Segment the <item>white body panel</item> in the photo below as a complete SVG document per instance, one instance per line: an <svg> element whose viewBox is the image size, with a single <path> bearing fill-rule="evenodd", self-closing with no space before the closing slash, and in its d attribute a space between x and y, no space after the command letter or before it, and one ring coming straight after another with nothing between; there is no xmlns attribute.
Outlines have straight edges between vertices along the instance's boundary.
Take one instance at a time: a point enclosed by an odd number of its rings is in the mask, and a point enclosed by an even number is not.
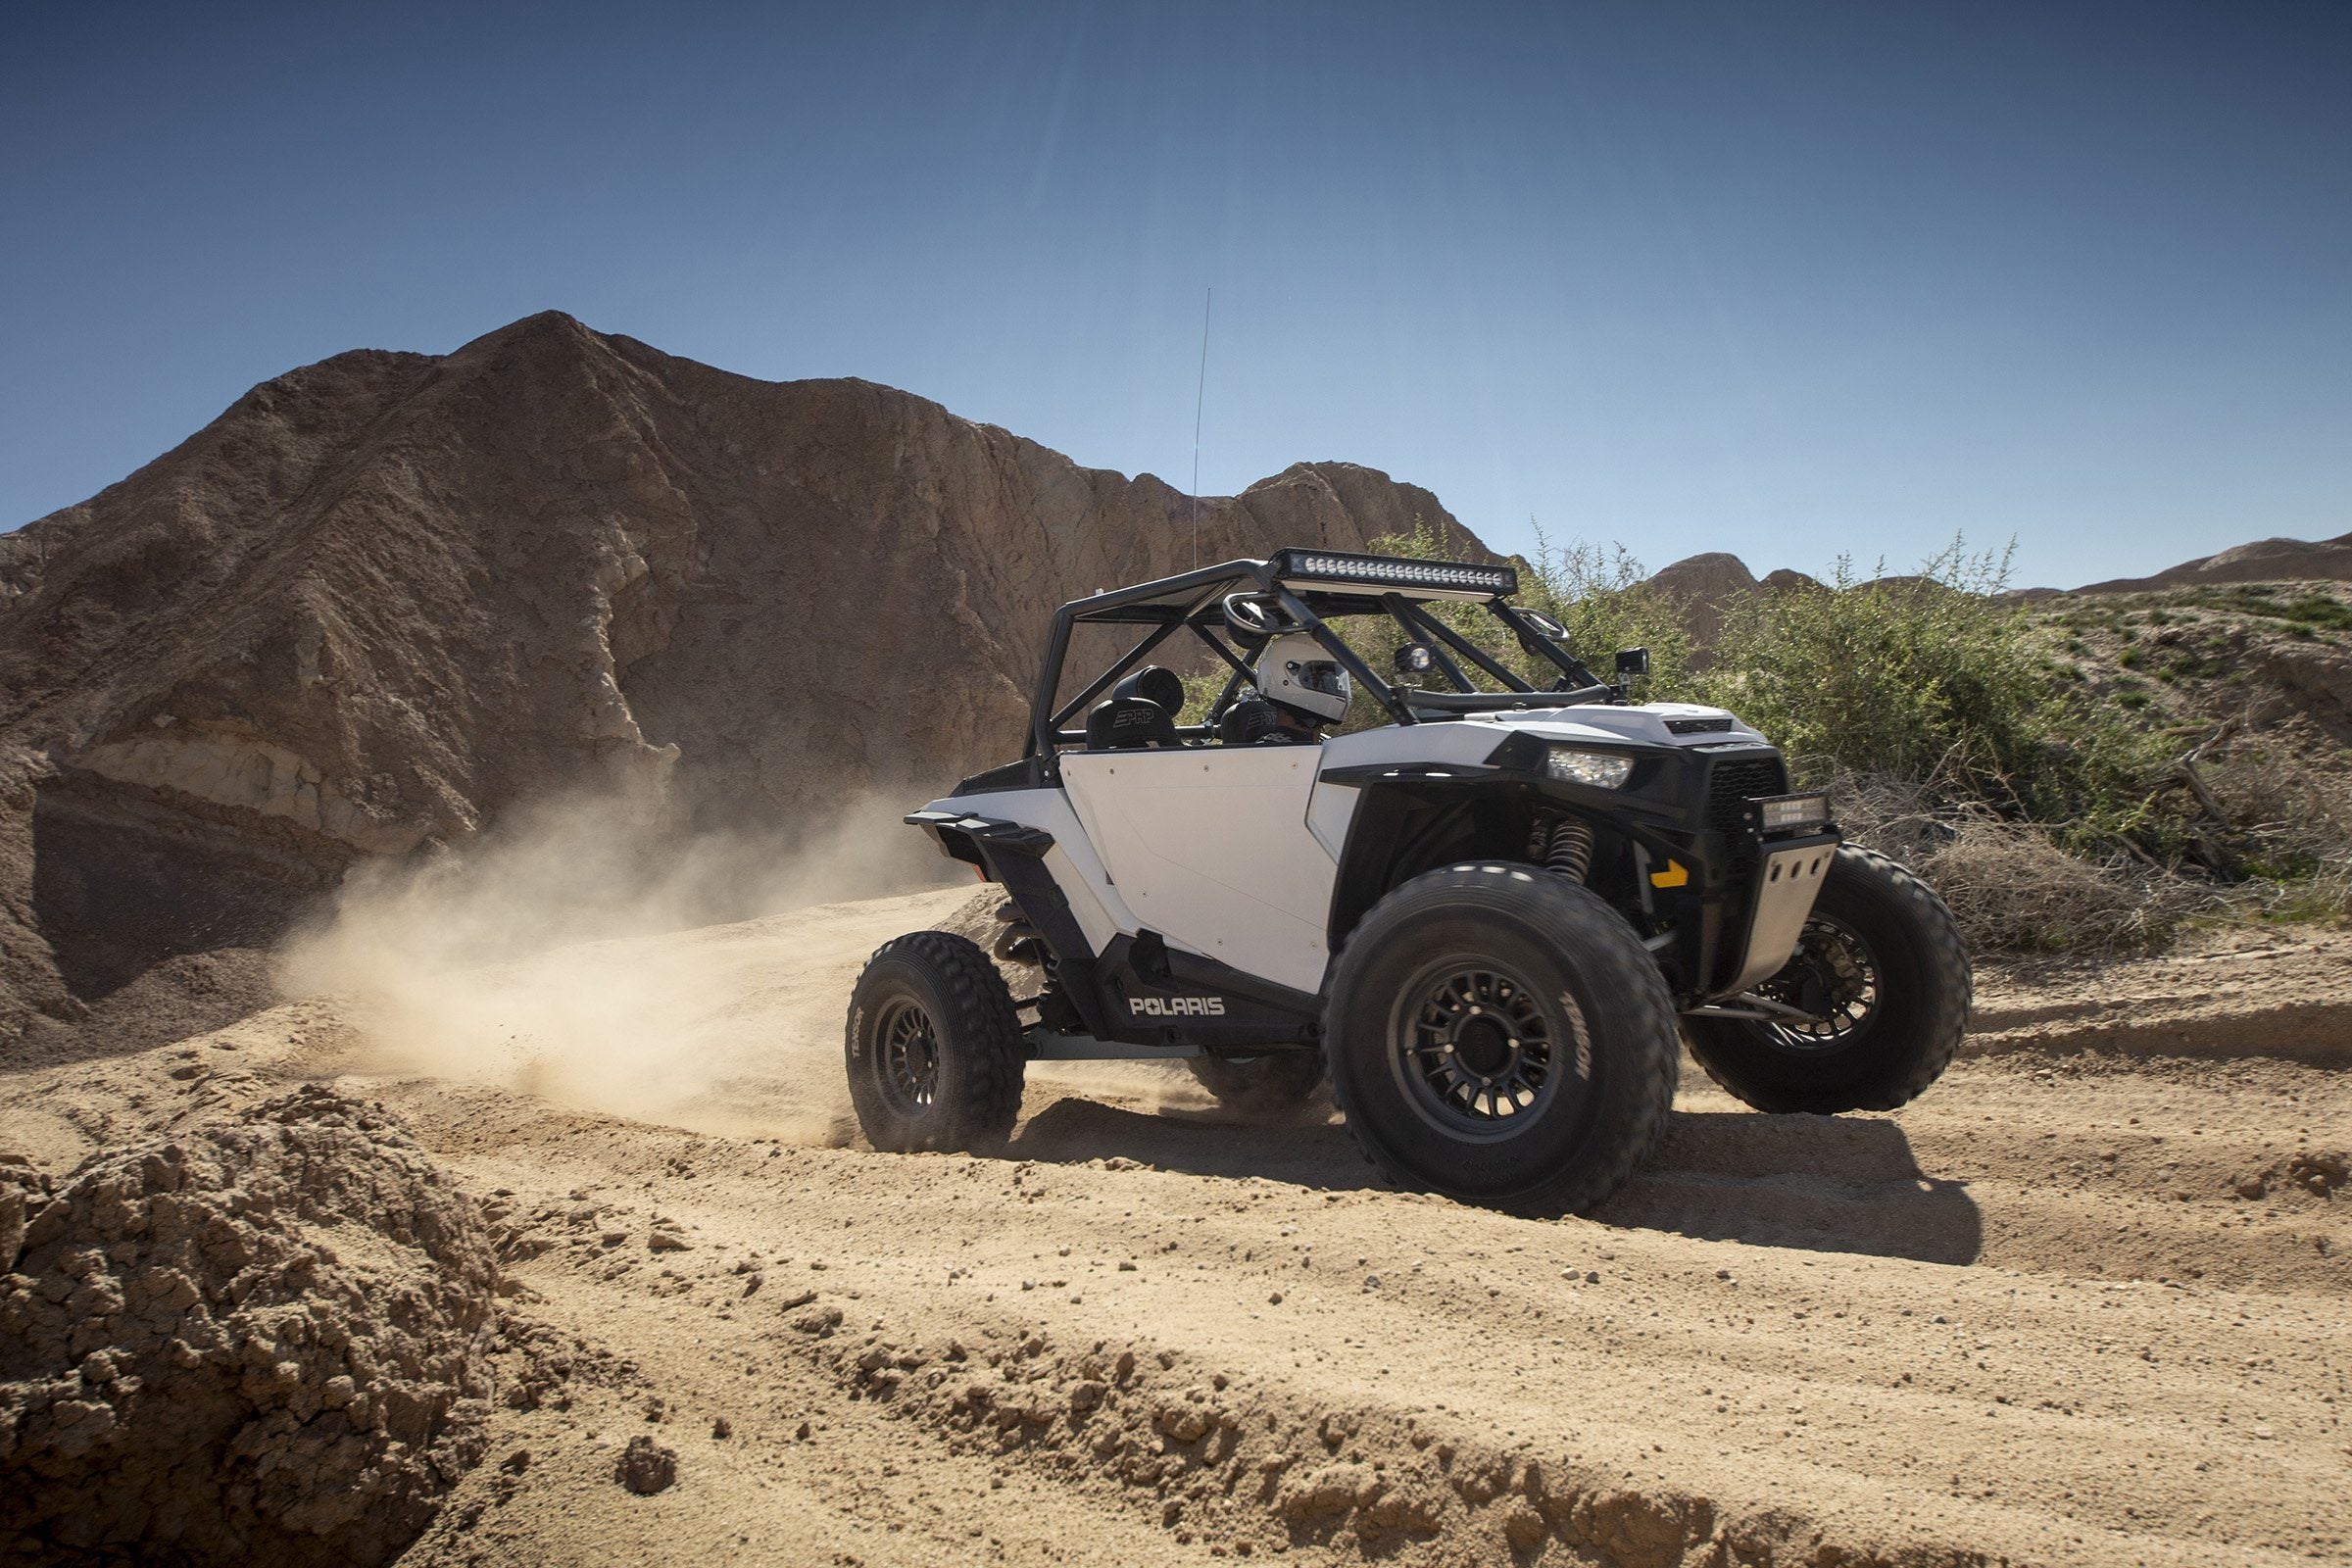
<svg viewBox="0 0 2352 1568"><path fill-rule="evenodd" d="M1300 745L1064 754L1060 760L1065 789L1112 882L1138 919L1176 946L1300 991L1319 990L1327 961L1326 932L1337 860L1306 821L1324 748Z"/></svg>
<svg viewBox="0 0 2352 1568"><path fill-rule="evenodd" d="M1063 788L994 791L933 802L931 808L1043 827L1056 842L1044 859L1094 951L1101 952L1114 935L1155 930L1168 944L1302 992L1320 991L1329 959L1327 939L1332 893L1360 788L1318 781L1325 770L1384 764L1482 764L1511 732L1528 732L1553 742L1680 746L1763 741L1758 733L1734 719L1728 728L1676 735L1667 719L1728 719L1722 710L1662 703L1633 709L1592 705L1372 729L1313 744L1061 753Z"/></svg>
<svg viewBox="0 0 2352 1568"><path fill-rule="evenodd" d="M1044 863L1069 903L1073 914L1090 946L1099 954L1115 934L1133 934L1142 929L1105 873L1089 835L1060 789L1039 789L981 793L933 802L926 809L956 811L1042 828L1053 835L1055 845L1044 858Z"/></svg>
<svg viewBox="0 0 2352 1568"><path fill-rule="evenodd" d="M1310 798L1308 809L1308 828L1336 862L1344 854L1347 834L1360 797L1360 789L1350 785L1318 782Z"/></svg>

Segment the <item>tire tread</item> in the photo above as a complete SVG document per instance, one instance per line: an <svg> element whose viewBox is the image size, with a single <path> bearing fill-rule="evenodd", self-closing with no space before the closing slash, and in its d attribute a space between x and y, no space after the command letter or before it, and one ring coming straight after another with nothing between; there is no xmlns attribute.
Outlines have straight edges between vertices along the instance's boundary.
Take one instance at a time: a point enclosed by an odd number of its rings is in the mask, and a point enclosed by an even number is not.
<svg viewBox="0 0 2352 1568"><path fill-rule="evenodd" d="M1903 906L1912 913L1924 938L1925 954L1937 981L1958 998L1959 1005L1943 1029L1910 1059L1907 1070L1879 1090L1857 1098L1850 1108L1888 1112L1910 1102L1935 1083L1948 1067L1965 1036L1967 1016L1973 1002L1973 973L1958 927L1947 906L1923 880L1888 856L1849 843L1837 851L1838 858L1882 876ZM1691 1056L1718 1087L1754 1108L1768 1112L1819 1111L1819 1105L1769 1094L1752 1084L1742 1085L1710 1058L1712 1054L1694 1042Z"/></svg>
<svg viewBox="0 0 2352 1568"><path fill-rule="evenodd" d="M965 1058L972 1092L947 1110L944 1127L920 1143L928 1149L981 1151L999 1147L1008 1140L1023 1101L1026 1054L1014 1004L998 965L974 943L953 933L927 929L891 939L869 956L865 973L884 960L898 960L923 970L938 988L950 1016L934 1020L942 1053L954 1050ZM862 972L853 1000L848 1028L854 1032L866 978ZM853 1073L853 1101L858 1101L861 1124L869 1121ZM874 1127L866 1125L869 1141L874 1141Z"/></svg>
<svg viewBox="0 0 2352 1568"><path fill-rule="evenodd" d="M1632 1124L1595 1132L1607 1142L1606 1158L1583 1171L1484 1202L1507 1211L1545 1216L1590 1210L1619 1189L1651 1156L1665 1132L1679 1081L1681 1052L1674 1005L1663 975L1614 909L1583 885L1556 873L1515 862L1462 862L1424 873L1394 888L1359 923L1334 967L1330 996L1341 999L1357 983L1370 945L1357 940L1381 921L1383 908L1393 911L1443 888L1485 889L1501 876L1531 874L1542 896L1561 901L1560 916L1570 921L1602 920L1625 932L1623 951L1609 952L1603 945L1602 972L1591 976L1593 991L1616 998L1639 1016L1634 1027L1624 1031L1644 1058L1619 1065L1641 1083ZM1327 1070L1334 1098L1361 1153L1387 1182L1402 1190L1423 1190L1428 1186L1363 1131L1364 1121L1355 1113L1346 1072ZM1327 1040L1326 1053L1337 1051L1337 1040Z"/></svg>

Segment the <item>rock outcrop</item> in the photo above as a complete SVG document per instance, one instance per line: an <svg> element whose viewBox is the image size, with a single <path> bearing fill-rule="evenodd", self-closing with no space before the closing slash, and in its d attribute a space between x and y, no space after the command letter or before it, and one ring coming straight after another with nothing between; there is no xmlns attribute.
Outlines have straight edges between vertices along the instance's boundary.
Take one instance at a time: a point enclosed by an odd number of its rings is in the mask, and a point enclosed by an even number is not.
<svg viewBox="0 0 2352 1568"><path fill-rule="evenodd" d="M552 312L517 322L444 357L367 351L341 355L256 387L202 432L100 495L0 538L0 1054L36 1013L69 1017L172 954L266 942L354 863L464 841L519 801L577 784L652 784L707 823L790 828L871 792L912 801L968 770L1015 756L1050 608L1093 590L1288 543L1356 548L1421 520L1457 527L1429 492L1343 463L1304 464L1198 509L1158 478L1099 471L914 396L854 379L765 383L664 354Z"/></svg>

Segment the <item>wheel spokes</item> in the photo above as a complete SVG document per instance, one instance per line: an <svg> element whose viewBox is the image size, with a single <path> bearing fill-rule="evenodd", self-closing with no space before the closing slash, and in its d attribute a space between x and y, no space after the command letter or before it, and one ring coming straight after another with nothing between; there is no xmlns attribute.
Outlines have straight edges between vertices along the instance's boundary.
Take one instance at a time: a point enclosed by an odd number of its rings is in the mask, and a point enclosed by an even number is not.
<svg viewBox="0 0 2352 1568"><path fill-rule="evenodd" d="M909 1109L927 1108L936 1098L938 1087L939 1051L931 1021L921 1007L910 1002L902 1004L885 1021L880 1052L885 1078L898 1099Z"/></svg>
<svg viewBox="0 0 2352 1568"><path fill-rule="evenodd" d="M1508 975L1490 968L1465 966L1433 981L1411 1004L1410 1020L1397 1043L1401 1063L1435 1109L1463 1122L1489 1125L1529 1113L1541 1100L1551 1073L1551 1048L1545 1016L1529 992Z"/></svg>
<svg viewBox="0 0 2352 1568"><path fill-rule="evenodd" d="M1881 997L1881 980L1873 953L1856 933L1818 915L1808 921L1789 964L1758 990L1765 996L1814 1014L1811 1023L1777 1019L1765 1027L1785 1045L1806 1048L1838 1043L1863 1026L1876 1010Z"/></svg>

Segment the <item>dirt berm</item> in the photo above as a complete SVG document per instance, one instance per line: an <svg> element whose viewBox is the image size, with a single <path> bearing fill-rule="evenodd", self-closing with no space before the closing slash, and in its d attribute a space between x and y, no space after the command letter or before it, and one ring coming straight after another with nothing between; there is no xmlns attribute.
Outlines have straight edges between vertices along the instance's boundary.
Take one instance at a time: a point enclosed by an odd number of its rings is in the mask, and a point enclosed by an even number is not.
<svg viewBox="0 0 2352 1568"><path fill-rule="evenodd" d="M2342 1051L2352 937L2280 933L2087 973L1983 977L1981 1031L1943 1080L1899 1113L1830 1118L1748 1112L1688 1068L1663 1149L1593 1217L1537 1222L1385 1189L1326 1109L1273 1124L1219 1109L1183 1074L1145 1064L1038 1065L1006 1158L876 1155L840 1123L842 998L877 942L955 918L967 894L952 890L607 943L480 974L419 977L424 1003L397 1008L367 993L290 1004L172 1047L0 1075L0 1142L85 1198L92 1226L143 1167L120 1152L176 1140L197 1163L236 1164L185 1131L206 1118L241 1139L283 1136L233 1111L313 1081L394 1107L432 1159L483 1201L503 1261L501 1307L539 1326L575 1369L543 1396L499 1371L483 1454L401 1556L401 1568L648 1568L684 1562L1095 1568L1277 1560L1318 1568L2297 1568L2347 1561L2352 1402L2352 1082ZM343 1283L376 1248L423 1268L423 1253L380 1240L355 1207L311 1230L344 1260L319 1272L322 1311L352 1311ZM637 988L616 1028L571 1004ZM393 1213L414 1189L371 1173Z"/></svg>
<svg viewBox="0 0 2352 1568"><path fill-rule="evenodd" d="M482 1217L382 1108L316 1085L221 1120L135 1142L88 1159L56 1192L26 1164L0 1165L0 1561L18 1564L182 1563L375 1564L389 1560L428 1523L436 1500L481 1455L497 1266Z"/></svg>

